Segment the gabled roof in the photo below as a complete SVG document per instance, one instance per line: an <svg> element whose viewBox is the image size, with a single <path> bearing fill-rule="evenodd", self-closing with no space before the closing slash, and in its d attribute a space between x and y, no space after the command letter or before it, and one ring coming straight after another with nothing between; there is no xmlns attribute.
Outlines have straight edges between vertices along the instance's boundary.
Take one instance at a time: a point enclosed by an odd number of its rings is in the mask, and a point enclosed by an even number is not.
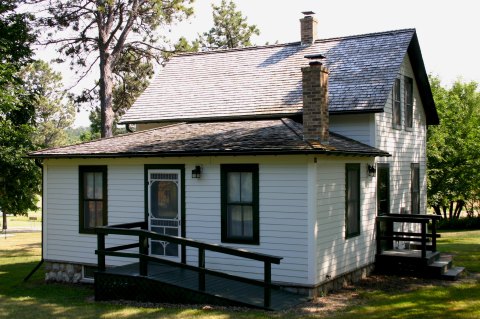
<svg viewBox="0 0 480 319"><path fill-rule="evenodd" d="M259 155L288 154L321 154L367 156L390 156L388 153L334 133L330 133L329 145L314 144L304 141L302 133L303 126L290 119L271 120L195 123L182 123L160 127L155 129L98 140L81 144L33 152L28 155L32 158L95 158L118 157L143 157L198 156Z"/></svg>
<svg viewBox="0 0 480 319"><path fill-rule="evenodd" d="M378 112L382 111L404 58L408 51L417 75L417 80L427 115L427 124L435 124L438 120L414 28L394 31L320 40L309 46L298 43L206 52L175 56L165 66L131 108L122 118L122 123L138 123L184 121L202 121L227 119L276 118L302 113L301 67L308 65L305 55L320 53L326 55L325 64L330 69L329 86L329 109L331 114L339 113Z"/></svg>

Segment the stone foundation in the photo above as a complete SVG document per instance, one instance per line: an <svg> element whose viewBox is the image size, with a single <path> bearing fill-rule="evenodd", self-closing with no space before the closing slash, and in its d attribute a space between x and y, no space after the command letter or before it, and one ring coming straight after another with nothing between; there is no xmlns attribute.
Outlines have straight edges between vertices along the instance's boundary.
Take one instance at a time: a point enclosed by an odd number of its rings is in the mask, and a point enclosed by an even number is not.
<svg viewBox="0 0 480 319"><path fill-rule="evenodd" d="M356 270L339 276L326 282L324 282L316 286L302 287L298 286L292 287L283 287L283 289L299 294L307 295L310 297L314 297L323 296L331 292L339 290L349 285L357 282L367 277L374 269L374 264L370 264Z"/></svg>
<svg viewBox="0 0 480 319"><path fill-rule="evenodd" d="M82 265L66 263L54 262L45 262L45 281L48 282L78 283L79 283L83 277L82 272Z"/></svg>

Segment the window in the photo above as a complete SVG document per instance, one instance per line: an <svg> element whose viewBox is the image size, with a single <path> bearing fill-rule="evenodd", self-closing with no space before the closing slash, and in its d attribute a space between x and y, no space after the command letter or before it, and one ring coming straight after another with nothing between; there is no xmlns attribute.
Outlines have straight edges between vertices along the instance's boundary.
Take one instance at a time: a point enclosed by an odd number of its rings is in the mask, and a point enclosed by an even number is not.
<svg viewBox="0 0 480 319"><path fill-rule="evenodd" d="M242 165L226 165L221 165L221 206L222 210L221 223L221 230L222 242L233 243L259 244L259 192L258 165L254 164Z"/></svg>
<svg viewBox="0 0 480 319"><path fill-rule="evenodd" d="M412 214L420 214L420 167L418 163L412 163L411 166L411 210Z"/></svg>
<svg viewBox="0 0 480 319"><path fill-rule="evenodd" d="M107 225L107 166L79 166L79 194L80 214L79 229L80 233L94 233L94 227L98 226Z"/></svg>
<svg viewBox="0 0 480 319"><path fill-rule="evenodd" d="M360 233L360 164L346 164L346 236L347 238L359 235Z"/></svg>
<svg viewBox="0 0 480 319"><path fill-rule="evenodd" d="M392 94L392 107L393 127L396 128L401 128L401 111L400 84L400 80L398 77L395 81Z"/></svg>
<svg viewBox="0 0 480 319"><path fill-rule="evenodd" d="M389 163L378 163L377 166L377 216L386 215L390 213L390 184Z"/></svg>
<svg viewBox="0 0 480 319"><path fill-rule="evenodd" d="M405 125L407 129L409 129L413 128L413 79L409 77L404 77L404 87L405 109Z"/></svg>

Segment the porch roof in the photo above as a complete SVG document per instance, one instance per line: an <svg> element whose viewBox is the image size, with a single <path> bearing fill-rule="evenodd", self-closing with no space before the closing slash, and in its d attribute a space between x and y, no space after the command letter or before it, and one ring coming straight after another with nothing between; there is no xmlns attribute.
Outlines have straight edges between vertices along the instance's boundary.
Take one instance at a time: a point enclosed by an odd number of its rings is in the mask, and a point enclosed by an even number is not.
<svg viewBox="0 0 480 319"><path fill-rule="evenodd" d="M328 145L303 140L302 125L290 119L285 119L246 121L211 122L203 123L180 123L157 128L69 146L36 151L29 154L30 158L94 158L117 157L161 157L184 156L217 156L242 155L314 154L348 155L359 156L390 156L389 153L337 134L331 132Z"/></svg>

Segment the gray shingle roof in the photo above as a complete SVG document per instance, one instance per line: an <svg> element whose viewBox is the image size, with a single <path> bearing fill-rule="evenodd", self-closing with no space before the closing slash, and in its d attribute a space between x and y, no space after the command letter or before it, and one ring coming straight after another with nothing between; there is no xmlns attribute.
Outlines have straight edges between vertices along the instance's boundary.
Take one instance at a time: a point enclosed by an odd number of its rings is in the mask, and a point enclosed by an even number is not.
<svg viewBox="0 0 480 319"><path fill-rule="evenodd" d="M308 65L305 55L319 53L326 55L325 63L330 70L329 87L330 102L329 107L331 113L346 112L375 112L382 111L395 78L415 34L414 28L395 31L321 40L317 40L312 46L303 46L298 43L180 55L172 58L161 71L122 119L122 123L134 123L168 121L198 121L211 119L252 118L288 116L302 112L301 67Z"/></svg>
<svg viewBox="0 0 480 319"><path fill-rule="evenodd" d="M290 119L195 123L181 123L158 128L75 145L33 152L28 155L34 158L62 158L85 157L142 157L224 155L298 154L316 153L321 154L376 156L389 156L389 154L377 149L334 133L330 134L329 145L312 144L304 141L302 135L302 125Z"/></svg>

